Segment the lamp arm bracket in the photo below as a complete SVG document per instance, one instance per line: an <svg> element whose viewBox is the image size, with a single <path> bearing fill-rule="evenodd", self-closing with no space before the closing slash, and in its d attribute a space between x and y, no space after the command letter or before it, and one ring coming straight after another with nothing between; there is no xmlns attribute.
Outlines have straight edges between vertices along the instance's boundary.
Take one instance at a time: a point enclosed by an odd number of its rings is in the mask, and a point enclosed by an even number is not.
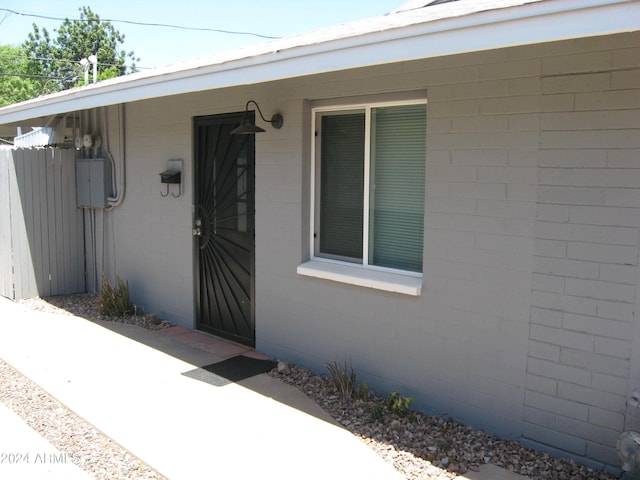
<svg viewBox="0 0 640 480"><path fill-rule="evenodd" d="M248 100L245 106L245 111L248 111L249 109L249 104L253 103L255 105L258 112L262 120L266 122L270 122L270 120L267 120L264 116L259 106L255 100Z"/></svg>
<svg viewBox="0 0 640 480"><path fill-rule="evenodd" d="M281 128L283 123L283 119L282 115L278 113L274 114L270 120L265 118L259 106L255 100L248 100L245 106L245 112L248 112L249 108L249 104L253 103L256 107L261 119L265 122L271 123L273 127L277 129Z"/></svg>

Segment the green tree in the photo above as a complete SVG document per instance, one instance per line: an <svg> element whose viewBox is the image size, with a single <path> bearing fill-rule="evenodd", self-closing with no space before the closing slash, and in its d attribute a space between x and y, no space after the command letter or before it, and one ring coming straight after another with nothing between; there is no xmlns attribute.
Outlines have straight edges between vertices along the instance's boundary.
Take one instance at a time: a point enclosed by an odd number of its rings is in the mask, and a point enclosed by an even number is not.
<svg viewBox="0 0 640 480"><path fill-rule="evenodd" d="M79 61L92 55L96 55L98 59L98 76L99 80L115 77L136 71L136 62L140 60L135 57L133 52L127 52L121 48L125 38L111 23L101 21L99 15L93 12L89 6L80 7L80 20L65 19L59 28L54 30L56 35L54 39L46 29L34 25L22 47L30 58L28 69L30 74L49 78L42 82L42 93L48 93L84 84L83 68ZM130 66L125 65L130 59Z"/></svg>
<svg viewBox="0 0 640 480"><path fill-rule="evenodd" d="M41 91L41 79L32 77L29 68L29 63L25 51L20 47L8 45L0 45L0 89L0 106L4 106L23 101L38 96Z"/></svg>

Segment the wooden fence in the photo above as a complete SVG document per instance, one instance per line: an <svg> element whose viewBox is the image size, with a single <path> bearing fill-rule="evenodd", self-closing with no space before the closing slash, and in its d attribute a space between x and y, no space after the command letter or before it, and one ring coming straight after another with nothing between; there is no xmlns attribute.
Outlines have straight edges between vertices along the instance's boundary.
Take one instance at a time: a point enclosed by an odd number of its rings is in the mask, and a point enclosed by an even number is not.
<svg viewBox="0 0 640 480"><path fill-rule="evenodd" d="M83 222L82 210L76 207L75 161L74 151L50 148L36 149L15 149L0 149L0 295L14 299L85 292Z"/></svg>

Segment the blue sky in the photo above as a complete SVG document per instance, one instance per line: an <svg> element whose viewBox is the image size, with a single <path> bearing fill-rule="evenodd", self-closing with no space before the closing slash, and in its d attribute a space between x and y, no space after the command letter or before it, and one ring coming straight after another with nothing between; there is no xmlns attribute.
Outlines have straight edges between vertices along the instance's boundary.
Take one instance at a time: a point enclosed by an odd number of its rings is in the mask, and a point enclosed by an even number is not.
<svg viewBox="0 0 640 480"><path fill-rule="evenodd" d="M79 18L79 8L86 4L103 19L114 19L148 23L156 23L257 33L264 35L280 37L356 20L382 15L402 4L403 0L189 0L181 1L119 0L5 0L0 7L24 13L65 18ZM169 28L142 26L113 22L114 27L125 35L124 49L134 52L140 58L139 67L156 67L260 42L267 40L254 36L180 30ZM21 16L0 11L0 44L18 45L27 38L33 23L45 28L51 33L62 21Z"/></svg>

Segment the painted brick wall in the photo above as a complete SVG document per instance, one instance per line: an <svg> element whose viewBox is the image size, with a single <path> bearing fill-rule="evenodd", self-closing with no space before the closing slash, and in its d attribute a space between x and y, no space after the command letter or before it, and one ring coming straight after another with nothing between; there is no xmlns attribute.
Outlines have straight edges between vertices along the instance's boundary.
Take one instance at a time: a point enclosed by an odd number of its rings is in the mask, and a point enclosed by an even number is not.
<svg viewBox="0 0 640 480"><path fill-rule="evenodd" d="M598 462L617 464L616 439L624 427L633 347L640 348L632 343L638 302L638 245L640 218L640 53L636 37L626 37L629 42L614 50L604 41L597 39L575 43L576 53L562 52L542 59L540 134L533 285L523 436L535 445L570 452Z"/></svg>
<svg viewBox="0 0 640 480"><path fill-rule="evenodd" d="M233 91L196 93L137 102L127 105L124 113L126 128L126 190L124 203L112 212L97 211L95 225L96 248L95 261L98 271L104 270L111 280L117 275L129 282L132 301L139 307L188 328L195 328L192 217L193 189L193 117L242 111L247 98L254 94L265 111L271 111L275 106L262 98L270 98L274 93L257 88L240 88ZM300 138L288 141L278 132L260 144L261 157L256 169L258 212L270 220L276 214L285 227L271 220L261 226L259 255L275 260L285 258L282 252L300 248L300 173L287 172L284 159L300 158ZM159 173L168 168L168 159L181 159L185 162L182 177L182 195L178 198L162 196L165 186L160 183ZM119 161L118 111L109 107L106 125L110 130L110 149L115 160ZM286 113L288 130L283 129L284 135L291 135L291 131L298 131L293 116ZM277 184L288 177L286 188ZM94 260L90 258L89 267L93 271ZM172 194L178 190L172 186ZM291 206L295 202L295 214Z"/></svg>
<svg viewBox="0 0 640 480"><path fill-rule="evenodd" d="M279 357L323 371L325 362L351 360L359 375L380 391L396 389L417 398L416 406L430 412L451 415L473 426L518 439L560 455L578 457L594 465L619 465L614 449L616 437L634 416L626 407L634 354L640 347L630 339L637 330L638 250L640 196L638 170L638 34L515 48L373 68L292 82L289 92L298 92L301 98L293 118L296 125L304 125L304 99L375 95L390 91L426 89L428 100L428 140L423 293L418 299L297 276L291 267L308 258L308 155L304 142L292 148L301 148L302 159L278 154L278 143L269 144L269 162L257 168L259 175L274 177L284 174L292 181L283 192L271 191L283 183L275 180L259 195L272 216L257 215L257 310L258 348ZM300 174L302 189L292 183ZM267 233L271 242L259 241ZM300 232L301 240L290 237Z"/></svg>
<svg viewBox="0 0 640 480"><path fill-rule="evenodd" d="M640 378L637 263L640 214L638 65L640 40L637 34L491 51L286 80L263 85L139 102L127 107L127 196L124 204L104 224L115 229L106 235L106 264L117 263L120 275L131 280L136 301L186 326L193 326L193 247L191 235L192 116L239 111L249 97L258 99L264 112L282 111L285 127L256 138L256 331L258 350L325 373L325 362L351 360L360 378L382 393L396 389L416 399L416 406L430 413L450 415L470 425L597 464L619 464L613 449L618 432L638 423L638 414L627 409L627 396ZM423 294L418 298L383 292L296 275L296 266L309 258L310 106L314 100L382 95L391 91L424 91L428 98L428 141ZM185 158L183 198L161 198L158 176L169 158ZM112 260L110 241L119 245Z"/></svg>
<svg viewBox="0 0 640 480"><path fill-rule="evenodd" d="M300 92L300 107L294 109L293 122L304 126L304 99L325 99L365 95L375 98L389 91L423 90L428 96L428 139L423 296L416 298L298 276L294 267L308 257L308 227L297 228L309 216L305 203L309 182L309 154L303 137L300 159L268 150L279 165L258 162L257 175L300 175L301 191L289 184L284 192L262 191L259 177L257 195L275 216L263 216L257 209L256 304L258 349L323 372L325 362L351 360L360 377L381 392L397 389L416 398L416 405L425 411L452 416L474 426L519 439L521 434L522 406L524 401L536 207L538 129L541 88L539 58L510 59L510 52L502 51L386 66L292 82L291 92ZM265 234L273 235L270 242L262 241ZM301 239L290 238L298 231ZM276 214L283 211L286 221ZM284 182L275 181L273 189Z"/></svg>
<svg viewBox="0 0 640 480"><path fill-rule="evenodd" d="M193 262L191 226L192 182L192 107L186 99L165 98L152 101L137 102L126 106L123 120L126 126L126 189L123 204L111 212L98 211L96 215L97 261L98 269L106 272L109 278L114 279L116 274L129 282L132 302L138 307L186 327L193 328ZM160 183L159 173L167 169L169 159L184 159L182 194L179 198L161 196L165 186ZM109 108L110 149L117 163L120 159L117 108ZM177 189L172 186L172 192L177 194Z"/></svg>

